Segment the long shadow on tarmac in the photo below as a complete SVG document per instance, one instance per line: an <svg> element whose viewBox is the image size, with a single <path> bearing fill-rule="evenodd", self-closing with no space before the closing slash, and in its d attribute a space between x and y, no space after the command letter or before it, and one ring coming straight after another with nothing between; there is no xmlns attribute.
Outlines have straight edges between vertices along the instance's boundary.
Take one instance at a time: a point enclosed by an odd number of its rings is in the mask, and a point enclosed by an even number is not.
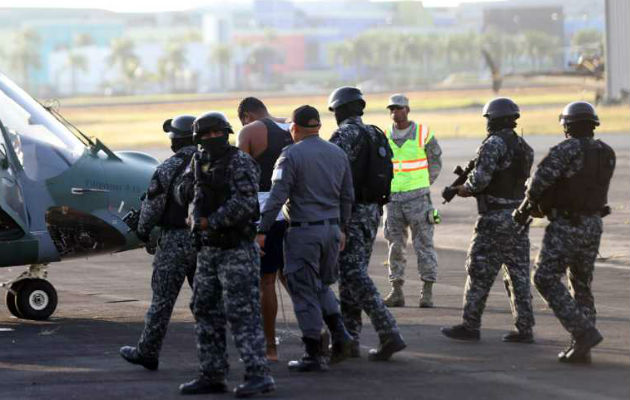
<svg viewBox="0 0 630 400"><path fill-rule="evenodd" d="M369 325L365 327L363 357L333 366L328 374L291 374L286 368L286 361L302 353L295 325L282 326L278 333L283 339L279 348L282 361L271 366L279 388L271 398L330 399L364 399L368 398L409 399L466 399L470 398L497 399L567 398L578 399L627 399L628 388L618 385L628 377L627 352L603 348L594 357L604 357L591 366L580 367L564 365L555 361L555 349L560 344L548 340L532 345L519 345L500 343L501 330L484 329L482 341L478 343L454 342L441 336L436 325L420 324L402 324L401 329L409 345L406 351L397 354L391 362L373 363L364 358L368 345L377 344L376 334ZM140 323L68 318L59 318L45 323L16 321L4 322L3 326L15 330L0 332L0 399L156 399L181 398L177 391L177 385L196 376L197 364L192 322L176 322L171 325L164 345L159 371L151 372L125 362L118 356L118 347L127 344L134 344L142 328ZM231 386L240 381L245 370L230 342Z"/></svg>

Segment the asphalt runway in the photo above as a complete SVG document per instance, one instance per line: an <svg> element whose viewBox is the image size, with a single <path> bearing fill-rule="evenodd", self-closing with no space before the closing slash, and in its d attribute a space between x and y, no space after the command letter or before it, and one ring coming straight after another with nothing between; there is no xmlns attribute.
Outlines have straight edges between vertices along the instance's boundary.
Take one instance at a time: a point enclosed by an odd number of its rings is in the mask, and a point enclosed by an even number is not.
<svg viewBox="0 0 630 400"><path fill-rule="evenodd" d="M483 317L482 340L478 343L454 342L442 336L438 328L460 322L463 287L465 282L464 259L476 213L473 200L457 198L449 205L440 206L444 222L437 228L435 240L439 256L439 280L434 289L436 309L416 308L420 286L412 250L408 247L409 263L405 288L407 307L392 309L409 347L386 363L367 362L367 349L377 344L377 337L366 316L362 338L362 358L338 364L325 374L289 374L285 362L301 355L300 341L288 295L281 290L278 330L280 362L271 366L277 385L277 392L263 397L283 399L381 399L626 399L630 398L630 301L630 280L629 143L626 135L611 135L604 138L617 151L618 163L609 198L614 213L605 219L605 230L593 284L598 314L598 326L606 339L593 352L593 364L589 366L564 365L556 361L556 355L570 338L534 290L536 344L503 344L500 337L512 328L512 316L500 276L493 288ZM124 253L68 261L50 266L49 277L59 293L59 307L51 320L44 322L24 321L13 318L4 307L0 307L0 399L160 399L181 398L176 387L198 374L192 318L188 306L191 290L186 286L180 295L164 345L158 372L151 372L124 362L118 355L119 346L134 344L138 339L150 298L151 259L142 249ZM436 204L442 187L455 177L450 172L457 163L463 164L474 152L479 140L443 140L444 171L432 191ZM389 290L385 262L386 246L380 231L370 266L371 275L383 295ZM231 386L241 382L244 369L230 340ZM559 141L561 137L531 137L538 161L549 146ZM545 224L537 220L532 229L532 256L537 253ZM24 267L0 269L0 281L19 275ZM155 149L148 151L162 159L169 154L166 149Z"/></svg>

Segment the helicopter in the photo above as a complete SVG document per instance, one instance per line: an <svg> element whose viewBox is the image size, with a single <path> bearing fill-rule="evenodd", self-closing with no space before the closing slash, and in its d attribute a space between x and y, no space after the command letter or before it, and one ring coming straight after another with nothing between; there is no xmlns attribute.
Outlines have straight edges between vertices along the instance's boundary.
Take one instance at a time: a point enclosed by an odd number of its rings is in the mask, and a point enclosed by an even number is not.
<svg viewBox="0 0 630 400"><path fill-rule="evenodd" d="M135 151L113 151L98 139L88 137L70 123L53 107L44 106L29 95L6 76L0 73L0 267L28 266L27 270L11 280L0 282L0 287L6 290L6 306L11 314L21 319L46 320L53 314L57 305L57 292L47 278L47 264L68 259L131 250L143 245L122 219L127 211L140 208L141 198L159 161L150 155Z"/></svg>

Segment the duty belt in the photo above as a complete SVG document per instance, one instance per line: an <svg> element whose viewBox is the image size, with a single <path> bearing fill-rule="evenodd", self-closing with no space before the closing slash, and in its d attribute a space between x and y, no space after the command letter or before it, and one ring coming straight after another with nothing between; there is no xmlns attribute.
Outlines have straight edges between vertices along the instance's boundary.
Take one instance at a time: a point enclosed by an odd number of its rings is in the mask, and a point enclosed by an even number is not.
<svg viewBox="0 0 630 400"><path fill-rule="evenodd" d="M484 214L488 212L489 211L501 210L506 209L515 209L519 206L516 204L503 204L489 203L485 203L482 208L478 206L478 210L479 214Z"/></svg>
<svg viewBox="0 0 630 400"><path fill-rule="evenodd" d="M582 216L597 216L604 217L610 214L611 210L609 206L606 206L599 210L578 210L580 211L573 210L553 208L547 213L547 218L550 220L556 219L558 217L563 217L568 219L575 220Z"/></svg>
<svg viewBox="0 0 630 400"><path fill-rule="evenodd" d="M304 227L322 225L339 225L339 219L337 218L329 218L331 219L326 219L322 220L306 222L291 222L290 225L292 227Z"/></svg>

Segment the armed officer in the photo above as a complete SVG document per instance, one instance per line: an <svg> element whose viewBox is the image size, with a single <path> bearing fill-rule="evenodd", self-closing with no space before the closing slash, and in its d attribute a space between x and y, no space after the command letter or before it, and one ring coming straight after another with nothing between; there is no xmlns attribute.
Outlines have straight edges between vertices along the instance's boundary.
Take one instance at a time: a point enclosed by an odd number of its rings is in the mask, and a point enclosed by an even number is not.
<svg viewBox="0 0 630 400"><path fill-rule="evenodd" d="M596 313L591 286L594 268L602 233L602 217L611 212L607 204L607 195L616 160L614 150L602 141L594 139L594 130L600 123L592 105L585 102L572 102L565 107L559 118L567 139L552 148L538 166L527 192L527 200L537 216L545 215L551 221L546 228L541 250L536 261L533 282L565 329L571 333L572 340L568 347L558 355L560 362L587 363L591 362L590 349L603 340L596 326ZM560 281L567 274L571 292Z"/></svg>
<svg viewBox="0 0 630 400"><path fill-rule="evenodd" d="M271 178L274 166L283 148L294 142L288 129L289 125L284 118L277 118L270 115L265 105L260 99L253 97L246 97L239 103L238 110L239 118L244 128L239 132L237 141L239 149L251 155L261 168L258 197L261 209L263 208L271 187ZM275 325L277 313L277 297L275 287L276 278L278 270L282 271L284 265L283 254L283 240L288 224L280 212L274 223L270 228L265 241L264 254L261 258L261 299L262 313L267 350L266 354L269 361L278 361L275 339Z"/></svg>
<svg viewBox="0 0 630 400"><path fill-rule="evenodd" d="M335 282L338 276L337 263L339 252L346 241L342 231L349 219L353 200L352 179L347 157L341 149L321 139L318 134L321 126L319 113L315 108L305 105L296 109L292 115L291 133L296 143L285 148L278 159L272 178L272 186L269 198L264 206L257 241L262 248L266 247L266 237L281 209L290 222L284 241L285 268L284 272L305 347L305 353L301 360L289 362L289 369L304 372L328 370L321 351L321 331L325 320L331 331L333 342L332 362L340 361L343 356L343 345L350 342L351 338L343 325L338 302L329 286Z"/></svg>
<svg viewBox="0 0 630 400"><path fill-rule="evenodd" d="M181 204L192 203L192 218L193 240L199 249L191 307L196 323L197 347L200 360L200 377L179 386L182 394L219 393L227 391L226 378L229 367L227 359L226 338L226 325L230 324L236 346L245 365L245 382L234 389L237 398L275 390L274 379L270 376L265 353L265 342L261 324L259 291L260 275L259 249L255 242L255 223L259 215L257 195L259 178L259 168L251 157L228 143L228 135L233 132L230 123L221 112L209 112L197 118L193 123L194 143L201 146L201 150L196 153L189 169L185 172L182 183L177 187L177 196Z"/></svg>
<svg viewBox="0 0 630 400"><path fill-rule="evenodd" d="M342 313L345 325L355 340L351 352L352 356L359 357L359 336L362 328L361 311L366 312L379 336L380 343L378 348L369 351L369 360L375 361L388 360L394 353L404 349L406 345L398 329L395 319L385 305L376 287L368 274L369 262L381 215L382 198L372 198L365 185L369 180L376 180L378 176L367 176L365 172L368 166L365 155L369 153L370 143L379 143L381 135L390 154L391 150L383 133L372 126L368 126L363 123L361 117L366 104L361 92L357 87L340 87L331 93L329 100L329 111L333 112L339 128L333 132L330 142L339 146L347 154L353 173L353 182L355 197L350 220L346 227L347 244L339 259L340 280L339 287ZM391 180L385 183L389 193ZM390 163L389 170L381 172L392 174Z"/></svg>
<svg viewBox="0 0 630 400"><path fill-rule="evenodd" d="M524 197L526 180L529 176L533 158L533 149L513 131L521 112L518 107L510 98L497 98L484 105L483 115L487 120L488 135L478 149L473 168L464 184L456 187L458 195L463 197L476 196L479 215L466 259L467 280L465 285L463 319L463 324L441 329L444 335L454 339L475 341L480 339L481 318L489 292L502 265L509 287L511 307L516 329L502 337L505 342L532 343L534 319L532 308L529 274L529 260L530 246L527 227L522 228L512 220L511 214Z"/></svg>
<svg viewBox="0 0 630 400"><path fill-rule="evenodd" d="M171 149L175 154L158 166L151 180L146 197L142 204L139 221L136 232L139 239L148 244L150 234L155 226L161 227L161 234L153 262L153 271L151 283L153 294L151 304L146 314L144 328L136 347L125 346L120 349L121 356L130 363L139 364L150 370L157 370L160 350L175 303L185 278L192 285L196 264L196 251L192 246L189 239L189 231L186 223L187 209L176 202L173 189L180 182L185 168L189 164L196 149L192 140L192 123L196 117L189 115L182 115L164 121L163 128L171 140Z"/></svg>

